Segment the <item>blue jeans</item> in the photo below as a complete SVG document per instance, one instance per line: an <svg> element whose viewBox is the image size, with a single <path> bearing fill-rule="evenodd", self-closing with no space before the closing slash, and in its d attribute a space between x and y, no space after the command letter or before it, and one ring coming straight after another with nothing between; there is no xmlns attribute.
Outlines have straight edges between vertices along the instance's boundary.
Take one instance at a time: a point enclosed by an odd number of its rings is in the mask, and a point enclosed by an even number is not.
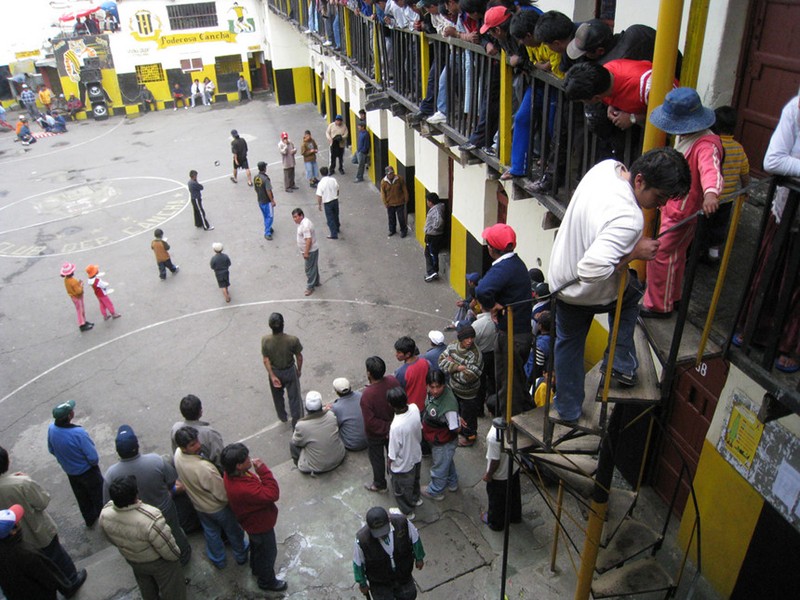
<svg viewBox="0 0 800 600"><path fill-rule="evenodd" d="M325 214L328 227L330 231L330 238L337 239L338 237L340 227L339 214L339 203L338 198L334 200L330 201L323 204Z"/></svg>
<svg viewBox="0 0 800 600"><path fill-rule="evenodd" d="M304 162L306 176L309 181L314 180L318 180L320 176L317 161Z"/></svg>
<svg viewBox="0 0 800 600"><path fill-rule="evenodd" d="M230 508L228 506L215 513L197 513L202 526L206 543L207 556L217 567L222 568L226 565L226 557L225 546L220 532L224 531L234 553L235 559L238 564L243 564L247 561L249 548L244 539L244 534Z"/></svg>
<svg viewBox="0 0 800 600"><path fill-rule="evenodd" d="M370 155L367 153L356 152L358 153L356 154L358 167L356 177L355 179L358 181L363 181L364 174L367 163Z"/></svg>
<svg viewBox="0 0 800 600"><path fill-rule="evenodd" d="M329 10L335 10L335 16L333 20L333 28L334 44L335 48L340 49L342 48L341 32L340 23L340 11L329 7Z"/></svg>
<svg viewBox="0 0 800 600"><path fill-rule="evenodd" d="M319 15L316 6L316 0L311 0L308 5L308 29L315 32L319 32Z"/></svg>
<svg viewBox="0 0 800 600"><path fill-rule="evenodd" d="M558 391L554 403L561 418L567 420L577 420L581 415L584 398L584 352L586 338L595 314L608 313L609 331L609 344L613 331L613 317L616 306L616 301L603 306L583 306L568 304L560 300L557 302L556 319L555 370ZM637 278L632 274L624 294L613 371L629 375L634 375L638 367L638 362L633 338L639 311L638 303L643 293ZM608 352L607 347L603 362L605 368Z"/></svg>
<svg viewBox="0 0 800 600"><path fill-rule="evenodd" d="M443 493L446 488L455 487L458 483L458 477L454 462L454 457L457 446L457 438L445 444L432 446L432 463L430 472L431 478L428 488L429 492L434 495L439 495Z"/></svg>
<svg viewBox="0 0 800 600"><path fill-rule="evenodd" d="M526 90L519 107L514 116L513 123L510 172L516 176L525 176L527 168L527 160L530 142L532 86L529 86Z"/></svg>
<svg viewBox="0 0 800 600"><path fill-rule="evenodd" d="M273 207L271 201L263 204L259 203L259 207L263 215L264 223L264 235L272 235L273 231L273 226L274 212Z"/></svg>

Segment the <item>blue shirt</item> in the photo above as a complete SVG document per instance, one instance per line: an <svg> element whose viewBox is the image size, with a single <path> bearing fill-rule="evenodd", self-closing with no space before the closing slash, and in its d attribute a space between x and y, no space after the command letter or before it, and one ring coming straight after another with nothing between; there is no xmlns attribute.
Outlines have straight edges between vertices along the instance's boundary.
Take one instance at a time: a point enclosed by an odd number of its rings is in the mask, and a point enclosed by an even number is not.
<svg viewBox="0 0 800 600"><path fill-rule="evenodd" d="M447 347L443 342L442 344L435 346L431 347L422 357L429 362L431 371L439 371L441 370L438 363L441 355Z"/></svg>
<svg viewBox="0 0 800 600"><path fill-rule="evenodd" d="M357 152L363 154L370 154L370 136L368 131L365 129L358 131L357 144Z"/></svg>
<svg viewBox="0 0 800 600"><path fill-rule="evenodd" d="M86 431L82 427L72 424L61 426L51 423L48 430L48 449L56 458L63 470L69 475L77 476L82 474L98 464L99 458L94 443Z"/></svg>
<svg viewBox="0 0 800 600"><path fill-rule="evenodd" d="M512 254L506 258L498 259L481 279L475 291L478 300L486 311L491 310L497 303L504 307L514 303L514 332L531 334L531 325L529 317L531 313L531 285L526 265L518 255ZM498 323L498 329L507 333L507 318L499 314Z"/></svg>

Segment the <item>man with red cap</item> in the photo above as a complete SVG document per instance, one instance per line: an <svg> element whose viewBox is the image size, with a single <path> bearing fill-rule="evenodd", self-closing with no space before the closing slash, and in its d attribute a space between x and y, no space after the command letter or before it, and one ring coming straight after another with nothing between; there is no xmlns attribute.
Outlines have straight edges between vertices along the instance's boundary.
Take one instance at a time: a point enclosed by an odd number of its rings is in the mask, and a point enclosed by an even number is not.
<svg viewBox="0 0 800 600"><path fill-rule="evenodd" d="M287 132L280 133L280 140L278 146L279 151L282 157L282 162L284 177L284 190L289 193L298 188L295 184L295 162L296 147L291 141Z"/></svg>
<svg viewBox="0 0 800 600"><path fill-rule="evenodd" d="M524 368L532 343L532 333L530 320L531 308L531 287L527 266L514 251L516 244L516 234L511 227L503 223L498 223L482 231L482 236L487 243L488 252L493 261L492 266L481 279L476 289L476 296L482 307L491 312L493 320L497 323L498 333L495 349L495 371L499 387L496 414L502 413L507 397L508 312L513 309L513 349L514 355L512 397L512 415L534 408L527 384Z"/></svg>

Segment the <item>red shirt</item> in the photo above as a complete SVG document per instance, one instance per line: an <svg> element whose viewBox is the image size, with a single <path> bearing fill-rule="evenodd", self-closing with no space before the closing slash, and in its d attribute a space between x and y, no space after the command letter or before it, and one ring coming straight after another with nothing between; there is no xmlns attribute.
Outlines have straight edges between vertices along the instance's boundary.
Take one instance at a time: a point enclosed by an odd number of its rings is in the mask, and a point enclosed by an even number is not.
<svg viewBox="0 0 800 600"><path fill-rule="evenodd" d="M427 387L426 380L430 365L427 360L417 357L414 362L405 364L397 370L396 376L405 390L409 403L415 403L420 410L420 414L424 414L425 406L425 400L427 393Z"/></svg>
<svg viewBox="0 0 800 600"><path fill-rule="evenodd" d="M279 499L280 493L278 484L268 467L262 465L256 469L257 476L249 471L242 476L230 476L224 473L224 483L229 505L241 527L249 534L257 534L269 532L274 528L279 510L274 503Z"/></svg>
<svg viewBox="0 0 800 600"><path fill-rule="evenodd" d="M386 394L390 388L400 387L398 380L392 375L387 375L381 379L366 386L363 391L360 404L364 421L365 432L368 438L378 438L388 440L390 426L394 416L394 412L386 398Z"/></svg>
<svg viewBox="0 0 800 600"><path fill-rule="evenodd" d="M650 90L650 80L652 72L652 63L648 61L641 61L625 59L611 60L603 66L613 75L612 90L610 96L602 98L602 102L628 113L639 114L646 113Z"/></svg>

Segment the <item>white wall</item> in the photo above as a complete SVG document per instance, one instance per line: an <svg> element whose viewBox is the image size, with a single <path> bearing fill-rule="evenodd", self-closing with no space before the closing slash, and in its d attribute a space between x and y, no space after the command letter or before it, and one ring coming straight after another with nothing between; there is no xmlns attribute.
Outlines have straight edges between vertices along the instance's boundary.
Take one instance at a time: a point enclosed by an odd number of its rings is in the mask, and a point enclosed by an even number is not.
<svg viewBox="0 0 800 600"><path fill-rule="evenodd" d="M415 131L414 136L415 176L427 190L436 192L442 199L448 195L448 159L447 154L441 151L438 146Z"/></svg>
<svg viewBox="0 0 800 600"><path fill-rule="evenodd" d="M533 198L521 200L509 200L507 216L507 223L516 231L518 240L517 252L529 268L540 267L546 276L549 266L549 262L556 231L556 229L544 230L542 226L547 210Z"/></svg>
<svg viewBox="0 0 800 600"><path fill-rule="evenodd" d="M285 69L306 66L308 65L308 39L300 35L295 27L270 11L267 11L267 24L269 33L266 44L269 48L269 55L274 69Z"/></svg>
<svg viewBox="0 0 800 600"><path fill-rule="evenodd" d="M488 182L486 178L487 168L485 164L465 165L456 164L454 165L453 196L455 200L453 207L453 216L478 240L482 239L481 235L484 228L496 222L495 182Z"/></svg>
<svg viewBox="0 0 800 600"><path fill-rule="evenodd" d="M414 141L412 132L407 128L404 120L397 117L393 117L389 116L387 124L388 128L389 151L396 156L397 160L406 166L415 166L414 147Z"/></svg>

